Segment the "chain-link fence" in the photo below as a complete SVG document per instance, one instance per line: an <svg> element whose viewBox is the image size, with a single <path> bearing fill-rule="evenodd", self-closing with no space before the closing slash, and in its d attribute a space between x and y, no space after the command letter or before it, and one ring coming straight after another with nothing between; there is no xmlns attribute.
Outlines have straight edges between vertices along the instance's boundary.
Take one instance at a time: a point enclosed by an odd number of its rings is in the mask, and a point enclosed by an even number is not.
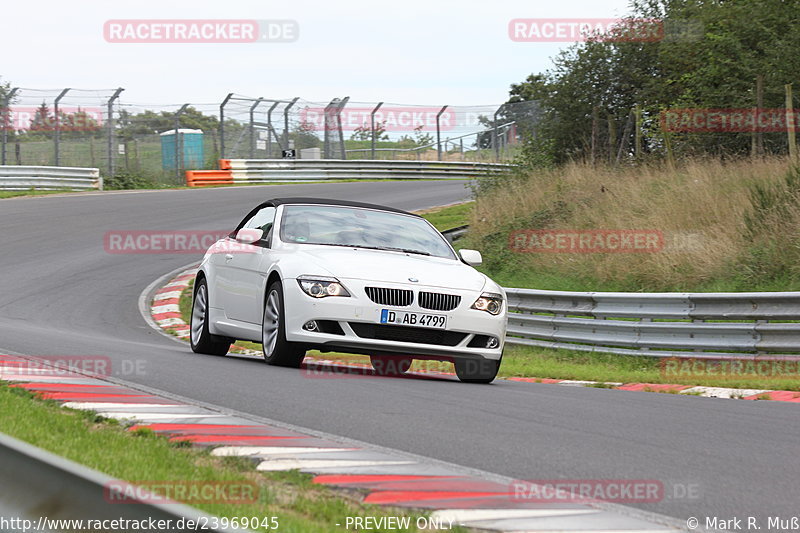
<svg viewBox="0 0 800 533"><path fill-rule="evenodd" d="M352 102L346 97L323 101L310 101L299 98L271 98L229 94L219 102L204 103L144 104L128 98L123 89L87 90L70 88L46 90L20 88L0 95L2 135L2 164L99 167L106 179L142 180L174 186L184 182L184 170L216 168L219 158L267 159L293 157L308 159L380 159L492 161L510 160L518 152L522 138L535 133L540 114L535 102L479 106L415 105L380 102Z"/></svg>

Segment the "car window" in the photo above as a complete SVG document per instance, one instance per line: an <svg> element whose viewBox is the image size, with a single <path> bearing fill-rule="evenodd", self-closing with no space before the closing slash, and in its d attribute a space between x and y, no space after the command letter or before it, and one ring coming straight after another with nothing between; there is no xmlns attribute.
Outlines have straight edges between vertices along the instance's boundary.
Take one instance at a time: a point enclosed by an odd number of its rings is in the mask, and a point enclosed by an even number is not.
<svg viewBox="0 0 800 533"><path fill-rule="evenodd" d="M294 205L285 207L281 225L281 241L303 244L316 244L411 251L439 257L455 258L454 254L444 238L423 219L408 215L368 209L337 206L309 206Z"/></svg>
<svg viewBox="0 0 800 533"><path fill-rule="evenodd" d="M265 207L256 212L252 217L245 222L242 228L253 229L263 229L264 235L260 243L267 245L271 236L271 232L274 222L276 211L275 207L269 206L270 207Z"/></svg>

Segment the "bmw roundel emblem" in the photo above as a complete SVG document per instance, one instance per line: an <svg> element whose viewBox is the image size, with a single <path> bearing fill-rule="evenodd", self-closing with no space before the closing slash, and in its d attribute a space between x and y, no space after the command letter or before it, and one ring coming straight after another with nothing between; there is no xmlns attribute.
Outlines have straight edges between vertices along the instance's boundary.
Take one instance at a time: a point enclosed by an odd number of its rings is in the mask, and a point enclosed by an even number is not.
<svg viewBox="0 0 800 533"><path fill-rule="evenodd" d="M417 278L413 277L409 277L408 279L410 282L414 282L415 283L419 281Z"/></svg>

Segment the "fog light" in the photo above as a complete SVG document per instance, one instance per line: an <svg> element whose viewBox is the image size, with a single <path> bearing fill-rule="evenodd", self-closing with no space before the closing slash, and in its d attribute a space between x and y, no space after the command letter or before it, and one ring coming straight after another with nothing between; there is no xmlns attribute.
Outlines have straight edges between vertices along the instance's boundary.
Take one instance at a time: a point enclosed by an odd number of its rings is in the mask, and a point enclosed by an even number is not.
<svg viewBox="0 0 800 533"><path fill-rule="evenodd" d="M495 337L491 337L487 340L486 347L490 349L494 349L499 347L499 339Z"/></svg>
<svg viewBox="0 0 800 533"><path fill-rule="evenodd" d="M309 331L316 331L318 330L318 326L315 320L306 322L303 326L303 329Z"/></svg>

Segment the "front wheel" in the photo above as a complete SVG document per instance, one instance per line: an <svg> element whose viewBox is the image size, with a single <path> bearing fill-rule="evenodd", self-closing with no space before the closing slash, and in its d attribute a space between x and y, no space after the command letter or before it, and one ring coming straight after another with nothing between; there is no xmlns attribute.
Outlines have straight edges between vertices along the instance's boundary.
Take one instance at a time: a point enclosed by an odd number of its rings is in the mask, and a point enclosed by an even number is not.
<svg viewBox="0 0 800 533"><path fill-rule="evenodd" d="M486 384L490 383L495 379L500 367L500 360L478 359L456 359L454 363L456 374L460 381L468 383L475 383Z"/></svg>
<svg viewBox="0 0 800 533"><path fill-rule="evenodd" d="M226 338L210 334L209 329L209 301L207 284L205 278L200 278L196 280L193 300L190 330L190 342L192 350L196 353L201 353L213 355L226 355L230 349L231 341Z"/></svg>
<svg viewBox="0 0 800 533"><path fill-rule="evenodd" d="M370 355L370 361L371 365L377 375L382 376L398 376L406 374L412 365L413 359L408 357L398 356L380 356Z"/></svg>
<svg viewBox="0 0 800 533"><path fill-rule="evenodd" d="M262 324L262 340L264 359L267 364L286 367L299 368L305 356L305 348L297 343L287 342L285 333L286 328L283 293L281 283L277 280L268 287L265 303Z"/></svg>

